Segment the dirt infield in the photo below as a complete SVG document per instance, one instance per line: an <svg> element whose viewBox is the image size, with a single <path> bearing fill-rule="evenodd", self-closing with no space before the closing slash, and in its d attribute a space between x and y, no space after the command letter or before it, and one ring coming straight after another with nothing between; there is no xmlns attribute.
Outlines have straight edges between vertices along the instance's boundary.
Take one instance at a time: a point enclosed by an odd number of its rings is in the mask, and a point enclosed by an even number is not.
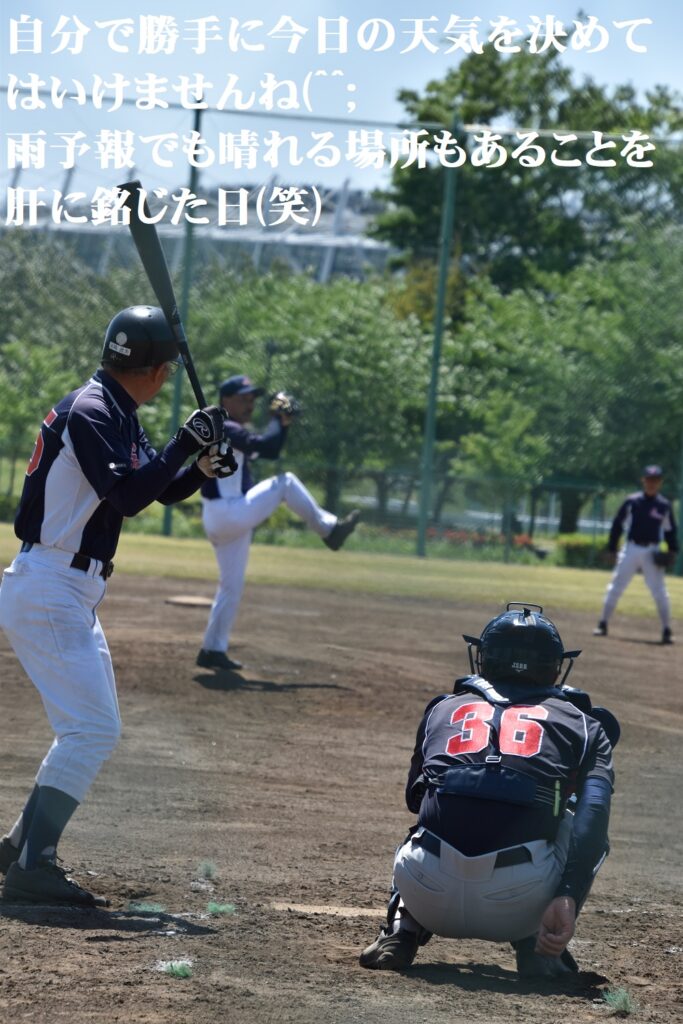
<svg viewBox="0 0 683 1024"><path fill-rule="evenodd" d="M584 646L573 680L619 714L623 730L611 832L612 850L583 913L572 948L583 971L572 985L533 985L517 981L511 949L505 945L435 939L420 952L412 971L399 975L362 971L356 955L375 935L383 913L394 847L412 821L403 804L403 787L417 724L425 703L467 668L462 632L475 632L499 608L248 586L233 653L247 665L242 677L199 670L193 664L208 610L163 603L174 594L211 595L211 583L114 576L101 614L116 668L125 737L66 833L59 853L83 882L112 900L111 911L74 911L0 904L0 1019L5 1022L184 1024L286 1024L413 1024L438 1021L546 1024L608 1020L604 983L625 987L640 1005L634 1020L669 1023L683 1019L683 829L681 822L683 703L683 647L662 648L654 619L618 619L606 640L591 637L592 617L550 608L568 647ZM51 738L38 697L0 636L0 832L12 824ZM178 979L158 970L159 963L191 960L192 977ZM152 913L131 906L131 900L165 908ZM222 914L208 913L209 902L223 906Z"/></svg>

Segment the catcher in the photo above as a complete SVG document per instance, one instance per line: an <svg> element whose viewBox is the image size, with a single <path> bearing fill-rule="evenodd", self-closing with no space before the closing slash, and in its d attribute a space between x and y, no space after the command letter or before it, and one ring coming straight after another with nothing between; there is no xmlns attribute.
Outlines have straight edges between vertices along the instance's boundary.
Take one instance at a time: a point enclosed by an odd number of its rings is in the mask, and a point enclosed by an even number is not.
<svg viewBox="0 0 683 1024"><path fill-rule="evenodd" d="M333 551L340 549L357 524L360 512L356 509L341 519L320 507L307 489L292 472L284 472L253 485L249 463L258 457L277 459L286 440L289 427L300 412L299 402L281 390L272 396L269 404L270 422L262 434L254 433L246 427L253 413L256 398L264 394L264 389L253 384L247 376L239 374L226 379L219 388L220 404L226 410L225 437L231 441L238 468L229 487L228 480L211 480L212 486L201 488L204 529L214 548L219 568L219 582L202 645L196 662L199 667L236 671L243 665L227 655L232 627L239 608L253 530L270 516L283 502L322 538L324 544Z"/></svg>
<svg viewBox="0 0 683 1024"><path fill-rule="evenodd" d="M619 723L606 709L593 708L587 694L564 685L577 651L565 651L558 630L537 605L511 604L506 612L489 622L479 638L467 636L472 675L456 680L454 691L431 700L419 726L406 789L407 808L418 815L418 823L395 854L393 891L386 924L377 940L359 956L364 968L399 970L410 966L418 950L433 934L455 938L475 938L513 944L520 977L555 977L579 970L566 946L574 934L575 920L608 849L607 834L613 781L612 748L619 738ZM570 664L559 680L565 658ZM471 649L476 651L476 671Z"/></svg>

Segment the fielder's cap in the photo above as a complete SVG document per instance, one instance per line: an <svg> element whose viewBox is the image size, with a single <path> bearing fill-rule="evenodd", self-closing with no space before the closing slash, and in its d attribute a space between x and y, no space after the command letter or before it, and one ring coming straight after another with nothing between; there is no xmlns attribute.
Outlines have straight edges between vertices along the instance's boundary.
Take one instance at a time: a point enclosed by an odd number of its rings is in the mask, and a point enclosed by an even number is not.
<svg viewBox="0 0 683 1024"><path fill-rule="evenodd" d="M662 467L656 464L651 464L644 467L643 471L642 476L647 478L648 477L655 478L663 476L663 472Z"/></svg>
<svg viewBox="0 0 683 1024"><path fill-rule="evenodd" d="M258 397L264 394L265 389L254 384L247 375L234 375L227 379L220 385L219 394L221 398L228 397L239 394L240 395L253 394Z"/></svg>
<svg viewBox="0 0 683 1024"><path fill-rule="evenodd" d="M178 361L179 347L164 313L160 308L142 305L125 308L115 315L108 325L105 335L101 360L123 370L128 369L157 366L169 361Z"/></svg>

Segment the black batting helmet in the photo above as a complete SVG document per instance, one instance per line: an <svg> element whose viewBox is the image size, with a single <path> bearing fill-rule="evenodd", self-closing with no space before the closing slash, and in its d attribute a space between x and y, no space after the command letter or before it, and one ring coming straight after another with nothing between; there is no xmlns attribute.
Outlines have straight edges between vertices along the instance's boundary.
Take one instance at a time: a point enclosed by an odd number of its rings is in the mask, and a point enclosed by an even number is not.
<svg viewBox="0 0 683 1024"><path fill-rule="evenodd" d="M157 366L163 363L178 360L179 348L165 315L160 308L144 305L137 305L122 310L116 314L107 327L102 354L102 362L123 369L128 369Z"/></svg>
<svg viewBox="0 0 683 1024"><path fill-rule="evenodd" d="M541 687L551 687L556 684L565 658L574 659L580 651L565 651L558 630L552 621L545 617L541 606L522 602L509 602L506 612L491 620L484 628L479 638L463 636L470 646L470 659L472 645L476 648L476 669L480 676L493 683L520 681Z"/></svg>

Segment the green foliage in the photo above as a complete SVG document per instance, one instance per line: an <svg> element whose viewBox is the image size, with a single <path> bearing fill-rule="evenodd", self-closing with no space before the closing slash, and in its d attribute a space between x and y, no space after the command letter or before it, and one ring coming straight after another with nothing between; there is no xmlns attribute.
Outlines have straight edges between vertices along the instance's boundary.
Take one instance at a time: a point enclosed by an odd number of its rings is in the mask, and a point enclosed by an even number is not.
<svg viewBox="0 0 683 1024"><path fill-rule="evenodd" d="M579 168L556 167L549 158L556 141L536 141L546 148L546 161L538 168L524 167L511 158L500 168L473 167L468 160L457 172L456 245L470 273L485 273L504 291L532 283L536 271L567 273L589 256L612 254L622 239L618 229L625 215L637 214L662 223L681 210L683 172L675 150L667 154L660 146L652 169L619 165L613 169L596 169L581 160ZM406 90L398 94L411 119L440 123L451 130L454 112L459 124L503 124L518 127L622 133L634 128L663 136L681 129L680 98L665 87L657 87L640 100L631 86L603 87L588 77L578 83L558 52L500 54L489 44L482 54L469 54L441 80L431 81L422 94ZM414 166L394 170L388 211L378 217L375 233L413 257L434 259L437 249L443 169L437 166L419 169ZM585 155L586 142L563 146L562 158ZM464 147L471 150L477 141L469 135ZM465 134L455 131L461 143Z"/></svg>
<svg viewBox="0 0 683 1024"><path fill-rule="evenodd" d="M596 544L591 537L580 534L564 534L558 536L555 546L555 564L577 568L611 568L612 564L604 544Z"/></svg>

